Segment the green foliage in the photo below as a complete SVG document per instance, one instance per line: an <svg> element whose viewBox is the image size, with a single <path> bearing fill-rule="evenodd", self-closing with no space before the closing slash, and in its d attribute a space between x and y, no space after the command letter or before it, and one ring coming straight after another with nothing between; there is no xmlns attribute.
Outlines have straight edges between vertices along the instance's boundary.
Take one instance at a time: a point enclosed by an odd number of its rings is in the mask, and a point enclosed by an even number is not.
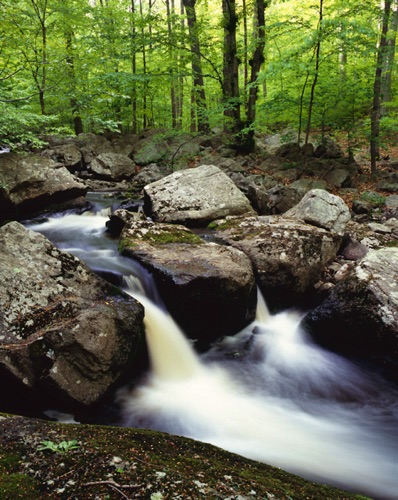
<svg viewBox="0 0 398 500"><path fill-rule="evenodd" d="M381 207L385 205L385 197L382 195L376 192L368 191L366 191L361 194L361 200L365 201L371 204L373 208L377 208Z"/></svg>
<svg viewBox="0 0 398 500"><path fill-rule="evenodd" d="M25 108L18 108L0 103L0 134L1 142L11 147L19 146L40 147L46 143L42 140L43 135L47 133L58 133L63 131L70 134L72 132L67 129L56 127L57 120L57 116L43 116L24 109Z"/></svg>
<svg viewBox="0 0 398 500"><path fill-rule="evenodd" d="M66 453L72 450L80 448L77 440L63 441L59 443L55 443L52 441L46 440L41 442L42 446L38 447L38 451L47 451L45 450L51 451L55 453Z"/></svg>
<svg viewBox="0 0 398 500"><path fill-rule="evenodd" d="M109 0L105 2L89 2L85 0L54 0L50 2L32 2L28 0L2 3L2 22L0 28L0 144L40 146L43 134L58 131L72 133L75 119L80 118L87 132L127 131L131 129L134 108L140 133L144 127L173 128L171 94L175 93L181 114L175 127L186 131L205 114L213 128L226 126L224 111L241 105L244 124L244 105L249 89L244 87L244 61L249 72L255 41L250 35L254 30L253 1L246 4L247 45L243 33L244 10L239 8L237 49L240 62L240 98L226 103L223 99L223 30L221 6L213 2L196 2L197 25L196 29L200 45L208 109L191 104L191 95L193 82L192 55L185 14L175 7L168 18L164 2L132 2L128 0ZM371 105L380 15L378 3L371 0L333 0L326 2L322 27L318 25L317 3L306 0L281 0L266 3L266 60L255 84L259 93L254 131L271 131L289 127L297 130L299 122L306 124L311 84L314 77L314 52L320 35L322 43L317 85L312 116L312 127L323 130L337 129L346 135L351 153L369 138L364 130ZM394 109L393 105L388 119L382 119L380 145L390 144L396 132Z"/></svg>

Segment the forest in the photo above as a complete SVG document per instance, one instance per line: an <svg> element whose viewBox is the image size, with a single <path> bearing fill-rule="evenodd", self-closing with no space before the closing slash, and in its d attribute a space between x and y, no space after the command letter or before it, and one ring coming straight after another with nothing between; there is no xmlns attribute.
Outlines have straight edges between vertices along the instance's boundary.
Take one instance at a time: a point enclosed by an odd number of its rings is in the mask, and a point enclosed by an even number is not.
<svg viewBox="0 0 398 500"><path fill-rule="evenodd" d="M254 134L265 134L287 129L295 131L295 140L308 141L310 133L335 135L344 141L349 155L364 144L368 144L374 173L380 149L392 143L397 132L398 100L394 70L395 41L398 23L398 2L393 0L185 0L0 0L1 14L0 37L0 141L3 146L40 146L46 134L66 134L117 132L138 134L149 128L167 129L177 134L184 132L206 132L216 127L230 133L236 146L244 151L252 150Z"/></svg>

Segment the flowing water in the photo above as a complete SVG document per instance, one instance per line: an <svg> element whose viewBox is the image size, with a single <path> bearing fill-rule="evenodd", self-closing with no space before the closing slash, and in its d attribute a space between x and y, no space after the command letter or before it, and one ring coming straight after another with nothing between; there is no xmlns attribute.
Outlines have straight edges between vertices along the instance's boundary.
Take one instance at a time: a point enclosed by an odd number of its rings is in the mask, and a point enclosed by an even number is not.
<svg viewBox="0 0 398 500"><path fill-rule="evenodd" d="M211 443L244 456L269 463L308 478L366 494L379 499L398 499L398 393L373 374L367 373L350 362L313 344L300 327L301 316L292 310L271 316L260 293L256 321L237 335L223 339L207 353L199 356L163 307L149 276L135 262L118 256L115 241L105 235L106 214L95 215L67 215L60 218L52 218L41 224L29 224L30 228L42 232L58 246L78 256L96 271L123 276L125 289L145 306L145 322L151 365L150 373L137 388L120 390L117 396L122 405L121 424L128 426L146 427L183 435Z"/></svg>

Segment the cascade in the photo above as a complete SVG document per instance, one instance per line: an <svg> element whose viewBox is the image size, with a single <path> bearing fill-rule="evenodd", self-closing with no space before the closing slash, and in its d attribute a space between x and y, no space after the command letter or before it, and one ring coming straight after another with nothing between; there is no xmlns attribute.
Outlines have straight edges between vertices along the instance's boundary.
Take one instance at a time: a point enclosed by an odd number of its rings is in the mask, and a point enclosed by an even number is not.
<svg viewBox="0 0 398 500"><path fill-rule="evenodd" d="M153 374L157 377L162 380L184 379L192 376L201 371L201 364L192 347L171 317L164 311L163 311L147 298L139 294L132 292L131 294L145 307L145 317L144 321L146 332L146 336Z"/></svg>
<svg viewBox="0 0 398 500"><path fill-rule="evenodd" d="M146 333L151 365L148 376L132 390L126 388L117 396L122 404L122 425L152 428L212 443L226 449L285 469L305 477L356 491L382 499L394 499L398 490L398 399L396 391L343 358L316 346L300 327L301 316L292 310L271 316L260 292L255 322L234 336L228 337L208 352L199 356L165 309L150 279L134 261L118 256L116 242L105 235L106 218L97 211L96 217L72 215L51 218L41 224L31 223L29 227L44 234L58 246L78 256L94 269L116 272L124 276L124 288L144 304ZM241 356L231 358L230 353L245 346Z"/></svg>

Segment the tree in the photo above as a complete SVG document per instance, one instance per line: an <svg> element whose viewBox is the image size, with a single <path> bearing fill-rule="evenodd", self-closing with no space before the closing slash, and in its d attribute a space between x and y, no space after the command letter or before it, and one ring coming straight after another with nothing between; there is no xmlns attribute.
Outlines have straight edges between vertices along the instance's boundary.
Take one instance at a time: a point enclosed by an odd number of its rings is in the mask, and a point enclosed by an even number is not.
<svg viewBox="0 0 398 500"><path fill-rule="evenodd" d="M237 43L236 39L237 25L236 3L235 0L222 0L223 14L224 41L223 50L223 87L224 115L226 119L225 126L226 130L234 134L237 138L242 128L242 124L240 112L239 69L240 61L237 54Z"/></svg>
<svg viewBox="0 0 398 500"><path fill-rule="evenodd" d="M265 37L265 8L269 5L269 1L261 0L256 0L255 5L255 33L254 37L255 41L255 50L249 62L251 69L250 80L248 85L249 87L249 91L247 111L247 127L250 127L254 124L256 115L256 105L258 94L258 83L257 81L261 66L264 61ZM253 130L250 130L250 135L253 136Z"/></svg>
<svg viewBox="0 0 398 500"><path fill-rule="evenodd" d="M373 92L373 100L371 118L370 154L371 156L371 177L375 178L377 174L377 165L376 163L379 157L379 140L380 128L381 106L382 73L388 47L387 37L391 8L391 0L385 0L382 21L380 40L377 52L377 58Z"/></svg>
<svg viewBox="0 0 398 500"><path fill-rule="evenodd" d="M396 43L398 24L398 6L396 1L392 2L391 11L391 17L387 39L387 46L385 54L382 75L382 81L381 98L382 102L381 113L381 117L388 115L388 104L393 100L392 87L392 75L394 63Z"/></svg>
<svg viewBox="0 0 398 500"><path fill-rule="evenodd" d="M196 0L183 0L183 4L185 8L186 12L190 44L193 81L193 89L192 93L193 99L193 103L196 107L197 123L198 132L208 132L209 128L209 123L207 109L207 105L202 67L200 46L198 34L198 28L195 5L196 5Z"/></svg>

